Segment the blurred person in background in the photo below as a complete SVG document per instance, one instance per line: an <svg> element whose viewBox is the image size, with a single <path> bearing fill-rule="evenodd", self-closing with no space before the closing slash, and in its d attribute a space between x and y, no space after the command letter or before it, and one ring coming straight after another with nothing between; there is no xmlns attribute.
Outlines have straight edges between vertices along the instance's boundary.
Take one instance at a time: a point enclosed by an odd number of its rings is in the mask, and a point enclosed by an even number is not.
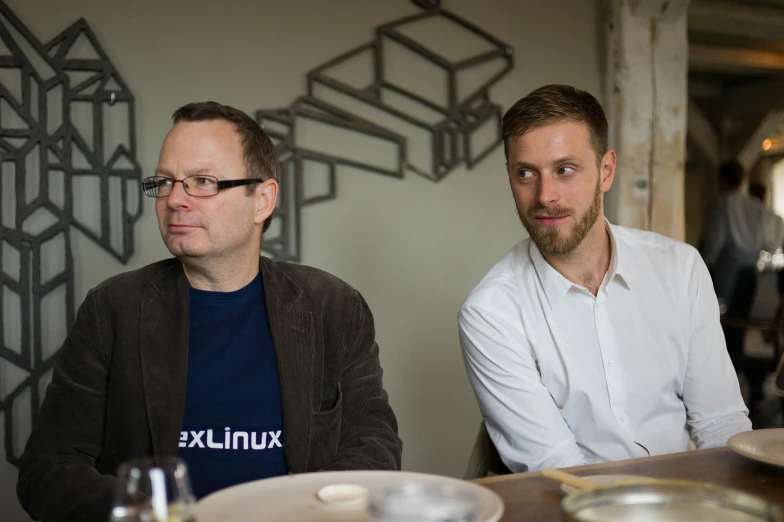
<svg viewBox="0 0 784 522"><path fill-rule="evenodd" d="M772 252L781 247L784 240L784 224L779 216L764 204L765 187L754 183L749 183L749 194L742 189L745 173L743 166L735 160L722 164L718 174L718 187L719 197L712 210L705 229L701 253L706 263L710 267L717 296L726 304L725 318L748 319L755 299L758 281L757 263L763 250ZM755 421L755 404L761 399L762 387L755 364L746 357L743 352L746 329L738 326L724 326L724 332L728 351L737 371L745 373L750 381L751 395L749 407L751 412L750 417Z"/></svg>

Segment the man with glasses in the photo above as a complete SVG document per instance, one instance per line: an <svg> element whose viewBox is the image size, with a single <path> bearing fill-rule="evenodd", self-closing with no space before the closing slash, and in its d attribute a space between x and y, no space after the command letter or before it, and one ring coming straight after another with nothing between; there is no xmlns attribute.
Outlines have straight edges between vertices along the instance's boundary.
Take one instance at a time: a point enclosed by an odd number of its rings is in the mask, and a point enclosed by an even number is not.
<svg viewBox="0 0 784 522"><path fill-rule="evenodd" d="M361 295L339 279L313 268L276 262L259 256L262 233L269 225L277 200L280 169L273 144L256 122L240 111L214 102L188 104L173 113L174 126L164 140L155 174L143 181L144 193L155 199L156 215L163 240L174 257L109 279L88 293L62 349L37 422L21 459L18 493L22 505L37 521L107 521L119 463L137 457L179 455L188 464L197 497L245 481L293 473L332 470L401 468L401 448L396 421L383 388L372 315Z"/></svg>

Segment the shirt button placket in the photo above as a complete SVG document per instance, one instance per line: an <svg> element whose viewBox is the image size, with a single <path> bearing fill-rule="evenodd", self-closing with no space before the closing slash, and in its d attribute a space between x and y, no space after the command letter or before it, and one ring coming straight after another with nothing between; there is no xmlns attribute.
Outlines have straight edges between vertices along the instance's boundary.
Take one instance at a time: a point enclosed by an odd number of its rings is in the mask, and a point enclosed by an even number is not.
<svg viewBox="0 0 784 522"><path fill-rule="evenodd" d="M610 406L613 411L618 411L618 393L617 380L614 369L615 363L613 358L613 349L610 340L605 337L610 332L606 332L606 307L603 307L601 301L597 300L594 309L595 324L598 343L601 351L602 359L605 363L605 378Z"/></svg>

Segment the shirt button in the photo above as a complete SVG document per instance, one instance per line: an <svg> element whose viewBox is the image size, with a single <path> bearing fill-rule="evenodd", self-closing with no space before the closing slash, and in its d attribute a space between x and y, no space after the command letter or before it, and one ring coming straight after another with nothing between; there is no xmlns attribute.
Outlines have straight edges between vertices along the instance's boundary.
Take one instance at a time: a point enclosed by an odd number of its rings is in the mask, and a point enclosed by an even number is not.
<svg viewBox="0 0 784 522"><path fill-rule="evenodd" d="M614 365L613 359L612 361L611 359L608 363L609 368L610 367L613 367Z"/></svg>

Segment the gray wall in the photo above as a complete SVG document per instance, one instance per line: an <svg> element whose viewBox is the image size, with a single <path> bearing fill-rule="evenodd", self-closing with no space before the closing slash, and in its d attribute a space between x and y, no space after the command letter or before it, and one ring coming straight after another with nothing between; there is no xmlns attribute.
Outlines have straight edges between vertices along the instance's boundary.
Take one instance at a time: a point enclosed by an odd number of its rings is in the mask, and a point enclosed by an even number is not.
<svg viewBox="0 0 784 522"><path fill-rule="evenodd" d="M463 298L495 261L524 236L509 192L502 149L498 148L470 173L462 167L438 184L410 175L401 181L350 169L338 173L338 200L308 208L304 213L303 262L337 274L362 292L375 315L386 387L399 420L404 446L404 469L462 476L481 417L464 372L456 330L456 313ZM285 106L304 91L306 70L369 40L376 25L419 11L406 0L28 0L5 0L41 40L46 41L80 17L85 17L136 96L140 163L147 174L152 172L174 108L189 101L214 99L248 111ZM492 98L505 108L533 88L546 83L571 83L601 96L599 13L593 1L443 0L446 7L514 46L517 67L492 90ZM115 273L139 267L169 255L160 240L151 204L137 226L137 251L128 266L121 266L79 233L74 234L77 298L80 303L88 289ZM16 470L2 460L0 471L0 521L26 521L15 499Z"/></svg>

